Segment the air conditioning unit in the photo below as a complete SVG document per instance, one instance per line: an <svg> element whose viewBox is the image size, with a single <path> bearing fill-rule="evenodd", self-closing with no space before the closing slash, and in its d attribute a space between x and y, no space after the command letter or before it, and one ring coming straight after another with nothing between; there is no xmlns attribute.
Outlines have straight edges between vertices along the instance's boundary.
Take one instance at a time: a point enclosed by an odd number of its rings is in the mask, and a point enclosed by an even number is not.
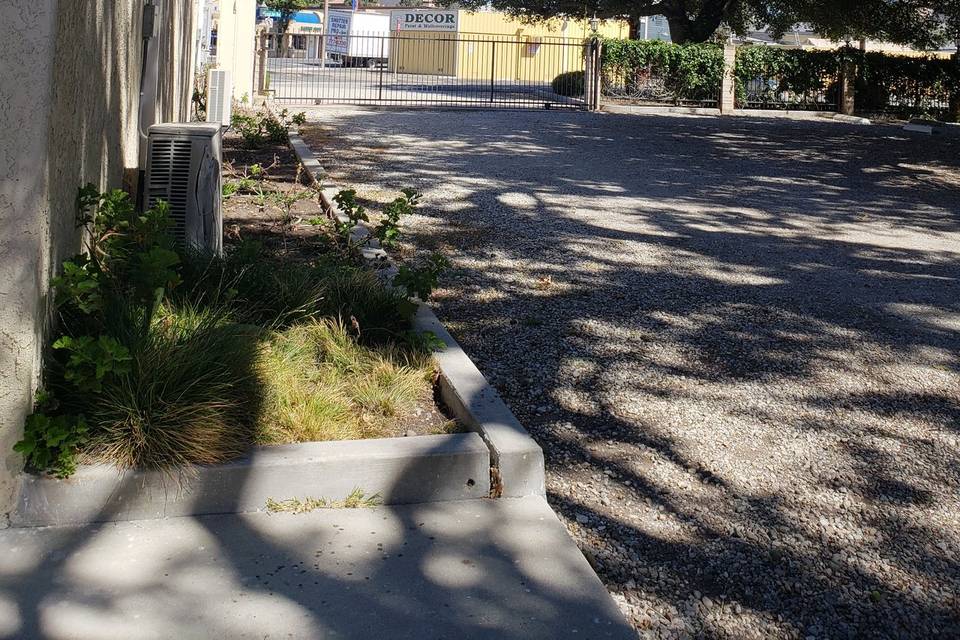
<svg viewBox="0 0 960 640"><path fill-rule="evenodd" d="M232 78L230 71L212 68L208 71L207 86L206 121L219 123L223 127L228 127L231 123Z"/></svg>
<svg viewBox="0 0 960 640"><path fill-rule="evenodd" d="M150 208L162 199L169 204L174 238L179 246L218 254L222 253L221 172L221 127L215 123L165 123L151 126L148 131L147 160L145 179L145 203Z"/></svg>

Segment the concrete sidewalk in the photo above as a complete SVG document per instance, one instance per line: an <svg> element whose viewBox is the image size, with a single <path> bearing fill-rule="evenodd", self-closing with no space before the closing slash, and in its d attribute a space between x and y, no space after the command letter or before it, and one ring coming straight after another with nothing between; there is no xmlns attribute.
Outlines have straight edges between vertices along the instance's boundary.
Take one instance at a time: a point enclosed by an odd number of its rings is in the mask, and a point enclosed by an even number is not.
<svg viewBox="0 0 960 640"><path fill-rule="evenodd" d="M0 536L0 638L364 638L464 639L469 638L635 638L609 595L542 497L477 500L367 509L318 510L307 514L256 514L174 518L71 527L6 529Z"/></svg>

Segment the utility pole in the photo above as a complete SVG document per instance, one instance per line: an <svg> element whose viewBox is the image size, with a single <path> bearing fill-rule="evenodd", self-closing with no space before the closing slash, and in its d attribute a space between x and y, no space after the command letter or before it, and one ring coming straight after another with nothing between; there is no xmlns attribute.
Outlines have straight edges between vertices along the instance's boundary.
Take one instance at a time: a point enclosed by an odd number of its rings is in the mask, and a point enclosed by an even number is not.
<svg viewBox="0 0 960 640"><path fill-rule="evenodd" d="M324 0L323 11L323 23L320 47L321 69L325 68L326 58L327 41L329 34L329 0Z"/></svg>

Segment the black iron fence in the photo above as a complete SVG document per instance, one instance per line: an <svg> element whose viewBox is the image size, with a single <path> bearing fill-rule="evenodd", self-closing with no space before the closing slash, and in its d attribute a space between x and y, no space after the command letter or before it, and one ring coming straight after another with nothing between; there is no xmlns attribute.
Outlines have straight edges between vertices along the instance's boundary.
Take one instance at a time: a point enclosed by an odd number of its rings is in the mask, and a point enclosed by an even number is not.
<svg viewBox="0 0 960 640"><path fill-rule="evenodd" d="M874 51L853 56L857 67L856 86L857 111L872 115L885 115L895 117L929 117L943 119L951 119L957 115L953 112L960 103L960 64L951 59L920 56L885 56Z"/></svg>
<svg viewBox="0 0 960 640"><path fill-rule="evenodd" d="M737 86L737 107L744 109L780 109L836 111L839 103L839 82L837 77L824 78L824 86L810 87L799 90L784 82L780 76L753 77Z"/></svg>
<svg viewBox="0 0 960 640"><path fill-rule="evenodd" d="M278 101L306 104L336 103L417 106L469 106L478 107L583 109L589 107L583 76L591 45L579 39L468 34L426 34L398 32L389 34L353 34L349 35L299 34L282 43L276 38L272 47L264 47L265 37L259 40L255 85L260 93L269 95ZM325 38L326 59L321 61Z"/></svg>

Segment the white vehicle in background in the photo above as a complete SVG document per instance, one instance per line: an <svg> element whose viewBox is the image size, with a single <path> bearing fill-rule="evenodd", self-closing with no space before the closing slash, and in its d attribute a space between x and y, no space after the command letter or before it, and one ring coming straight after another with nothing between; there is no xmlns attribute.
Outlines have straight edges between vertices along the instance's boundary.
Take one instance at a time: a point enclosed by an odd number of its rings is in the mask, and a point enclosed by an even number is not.
<svg viewBox="0 0 960 640"><path fill-rule="evenodd" d="M386 64L389 54L390 16L386 14L344 11L330 11L327 46L327 53L332 59L340 61L342 67L363 66L374 68L381 64Z"/></svg>

